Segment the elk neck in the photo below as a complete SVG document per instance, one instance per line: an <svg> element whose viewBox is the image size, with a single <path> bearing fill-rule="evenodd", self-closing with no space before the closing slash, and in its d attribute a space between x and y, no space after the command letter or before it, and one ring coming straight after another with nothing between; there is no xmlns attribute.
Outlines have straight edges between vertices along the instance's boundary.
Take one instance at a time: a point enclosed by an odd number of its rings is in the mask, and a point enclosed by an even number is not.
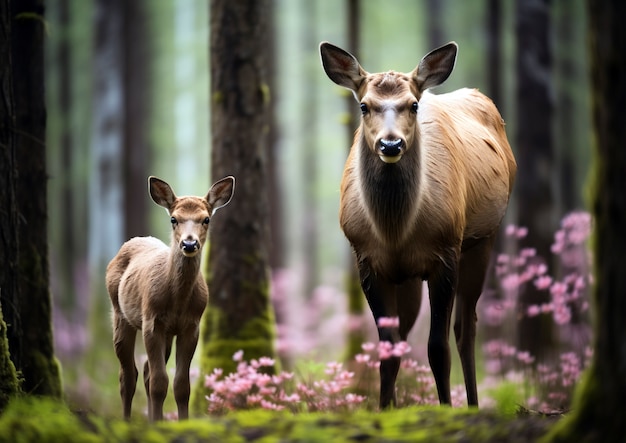
<svg viewBox="0 0 626 443"><path fill-rule="evenodd" d="M421 164L418 137L414 138L414 145L409 147L403 156L398 162L390 164L381 161L367 145L366 141L362 135L359 140L359 168L360 180L362 185L363 199L375 228L383 239L391 244L397 244L401 243L411 228L417 207L421 181Z"/></svg>

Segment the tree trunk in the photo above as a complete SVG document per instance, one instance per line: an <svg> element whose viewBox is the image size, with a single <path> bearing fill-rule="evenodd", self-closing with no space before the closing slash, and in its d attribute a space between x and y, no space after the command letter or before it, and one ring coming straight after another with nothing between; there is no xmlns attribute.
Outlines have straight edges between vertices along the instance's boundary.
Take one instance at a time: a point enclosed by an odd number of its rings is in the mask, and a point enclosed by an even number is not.
<svg viewBox="0 0 626 443"><path fill-rule="evenodd" d="M361 346L366 340L366 327L364 321L365 296L362 291L358 272L352 250L350 250L348 269L346 277L345 288L348 300L348 313L351 319L348 330L345 360L350 363L358 353L362 352ZM347 0L347 13L348 45L347 50L356 57L359 58L359 51L361 11L361 0ZM346 143L347 149L346 156L348 155L360 117L357 111L358 107L352 94L346 92Z"/></svg>
<svg viewBox="0 0 626 443"><path fill-rule="evenodd" d="M19 384L17 380L15 366L11 360L13 356L19 362L20 339L19 305L17 273L18 269L17 209L15 192L16 178L16 144L14 115L15 117L15 105L13 95L11 44L11 26L10 0L0 0L0 59L4 60L0 69L0 215L0 285L0 411L2 411L11 397L19 392ZM4 318L8 319L6 324Z"/></svg>
<svg viewBox="0 0 626 443"><path fill-rule="evenodd" d="M624 192L626 188L626 162L624 112L626 108L626 67L623 56L626 52L626 37L623 20L626 15L626 3L620 0L587 0L589 27L588 35L591 70L593 123L596 136L594 169L593 206L595 240L593 241L595 266L594 311L595 321L594 354L591 366L578 389L572 411L559 425L551 435L552 441L565 442L622 442L626 433L626 423L621 412L626 392L626 353L623 348L626 341L626 296L626 250L623 246L626 242L626 198Z"/></svg>
<svg viewBox="0 0 626 443"><path fill-rule="evenodd" d="M148 204L146 180L148 176L149 158L149 136L148 125L151 107L150 94L150 40L148 32L148 16L146 11L147 5L144 0L123 1L122 19L123 23L122 58L121 62L123 74L123 106L127 124L123 125L123 145L124 197L123 201L124 215L124 240L137 236L146 235L148 224Z"/></svg>
<svg viewBox="0 0 626 443"><path fill-rule="evenodd" d="M550 23L550 0L539 0L535 1L517 0L515 13L517 44L516 66L517 78L516 98L518 105L515 143L518 172L515 187L520 225L529 228L525 245L536 249L538 261L548 261L551 255L550 247L557 224L553 209L554 200L552 187L553 147L551 130L553 109L551 76L552 60L549 37ZM518 338L518 348L530 352L540 363L546 359L553 347L553 325L550 316L529 317L522 315L519 323ZM525 314L529 305L549 303L549 293L537 290L534 285L528 284L521 290L518 310Z"/></svg>
<svg viewBox="0 0 626 443"><path fill-rule="evenodd" d="M306 87L302 92L300 130L302 145L302 177L304 186L303 201L302 233L303 241L303 288L305 299L311 300L314 290L319 283L320 274L319 263L319 208L317 195L319 174L317 164L319 156L316 137L318 124L317 83L314 79L319 73L306 65L302 69L303 83ZM316 37L315 27L317 14L317 2L309 1L303 4L304 13L307 18L305 25L301 31L303 47L305 51L316 47L319 43ZM314 324L307 333L316 334Z"/></svg>
<svg viewBox="0 0 626 443"><path fill-rule="evenodd" d="M501 64L502 40L502 28L501 24L502 16L501 0L487 0L486 15L487 13L486 26L487 37L486 41L487 49L487 91L488 95L502 113L504 106L502 99L502 68Z"/></svg>
<svg viewBox="0 0 626 443"><path fill-rule="evenodd" d="M45 140L46 118L44 99L44 0L14 0L12 14L15 19L12 38L13 75L16 112L16 132L18 177L16 190L19 218L18 231L19 253L19 264L18 279L20 299L20 314L23 332L21 361L19 367L24 378L24 392L40 395L61 396L60 366L54 356L51 317L51 299L49 289L49 272L47 226L47 184Z"/></svg>
<svg viewBox="0 0 626 443"><path fill-rule="evenodd" d="M211 79L212 179L216 180L230 174L236 177L235 195L229 206L218 213L212 222L208 280L210 291L208 310L203 318L201 370L206 374L217 368L222 368L226 374L236 368L231 356L238 350L243 350L245 359L274 356L274 317L269 298L269 232L267 159L268 155L267 141L269 100L267 54L268 18L271 10L268 0L233 2L226 0L212 0L210 13L211 45ZM197 411L205 409L204 395L198 395L194 404ZM204 392L202 379L199 384L200 392Z"/></svg>

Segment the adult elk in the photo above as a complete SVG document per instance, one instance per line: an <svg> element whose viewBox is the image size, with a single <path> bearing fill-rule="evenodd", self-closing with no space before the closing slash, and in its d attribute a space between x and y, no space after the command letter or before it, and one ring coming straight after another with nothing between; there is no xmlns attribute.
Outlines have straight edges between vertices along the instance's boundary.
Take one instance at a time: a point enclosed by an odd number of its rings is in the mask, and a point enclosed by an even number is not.
<svg viewBox="0 0 626 443"><path fill-rule="evenodd" d="M362 118L347 160L341 185L340 224L355 253L362 287L376 322L382 317L399 317L399 327L378 327L379 339L394 343L406 339L420 309L422 280L428 280L431 309L431 322L428 343L428 358L436 383L440 404L450 404L450 352L448 339L453 305L456 300L454 332L464 374L468 404L478 406L474 352L476 325L475 307L481 292L492 245L507 206L516 170L516 164L506 137L503 120L491 100L474 89L461 89L447 94L433 95L427 89L444 83L453 69L458 48L454 41L428 53L410 73L387 72L371 74L365 71L353 55L324 41L320 46L322 66L331 81L352 91L361 108ZM395 383L401 360L396 357L380 362L380 406L385 407L395 400Z"/></svg>
<svg viewBox="0 0 626 443"><path fill-rule="evenodd" d="M167 209L172 226L171 243L169 247L154 237L136 237L126 242L108 265L106 273L106 284L113 308L113 336L115 351L120 363L119 378L124 417L129 420L138 374L134 357L135 340L137 331L142 331L147 357L144 367L144 382L148 399L149 417L151 421L161 420L163 416L163 406L169 383L166 365L172 347L173 337L176 336L176 370L173 385L179 420L188 418L188 406L190 391L189 373L190 365L198 340L200 319L207 303L208 289L200 270L202 248L206 241L210 220L216 210L228 204L234 192L234 178L229 176L214 183L205 197L184 196L178 198L167 183L155 177L149 177L149 192L155 203Z"/></svg>

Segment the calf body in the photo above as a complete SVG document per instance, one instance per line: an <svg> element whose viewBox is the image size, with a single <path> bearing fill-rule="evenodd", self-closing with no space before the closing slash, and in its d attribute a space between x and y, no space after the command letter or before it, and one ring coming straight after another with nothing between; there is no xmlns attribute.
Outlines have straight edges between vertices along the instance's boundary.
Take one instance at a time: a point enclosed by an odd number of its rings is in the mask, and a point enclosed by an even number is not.
<svg viewBox="0 0 626 443"><path fill-rule="evenodd" d="M429 360L441 403L450 403L450 354L448 339L453 307L456 298L454 331L464 373L469 405L477 405L474 347L476 328L475 306L481 293L493 241L506 209L516 170L516 164L506 137L503 122L492 101L474 89L462 89L448 94L434 95L426 90L443 82L452 71L458 47L453 42L427 54L412 72L405 74L392 71L374 74L367 73L352 55L328 43L322 43L320 50L325 71L334 82L351 90L360 104L363 116L346 163L341 187L340 224L356 255L362 287L376 321L381 317L399 317L399 328L379 328L379 338L393 343L406 339L420 309L422 280L428 281L431 309L431 323L428 347ZM380 406L385 407L395 400L395 382L400 363L399 357L382 361L380 369L381 381Z"/></svg>
<svg viewBox="0 0 626 443"><path fill-rule="evenodd" d="M138 375L134 357L135 340L137 331L142 333L148 359L144 366L144 382L147 395L150 421L163 419L163 403L166 396L169 381L165 366L170 355L174 336L176 336L176 371L173 385L179 419L187 418L190 390L189 373L190 365L198 340L200 318L207 304L208 288L200 271L201 251L207 237L210 220L215 211L229 203L234 189L234 178L227 177L215 183L205 197L177 197L168 184L154 177L149 177L149 193L155 202L168 210L172 227L171 243L169 247L154 237L135 237L125 243L107 267L106 284L113 308L113 336L115 351L120 363L120 392L122 400L124 417L129 418Z"/></svg>

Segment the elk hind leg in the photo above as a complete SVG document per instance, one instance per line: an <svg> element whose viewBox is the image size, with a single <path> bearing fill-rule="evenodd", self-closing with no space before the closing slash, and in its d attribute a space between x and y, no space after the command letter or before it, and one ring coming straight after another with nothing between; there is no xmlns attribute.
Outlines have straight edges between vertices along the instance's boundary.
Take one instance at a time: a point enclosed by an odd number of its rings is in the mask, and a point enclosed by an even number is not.
<svg viewBox="0 0 626 443"><path fill-rule="evenodd" d="M431 309L431 320L428 344L428 357L437 388L440 404L451 404L450 379L451 362L450 358L449 335L450 325L457 275L457 261L450 258L453 267L442 266L442 270L428 279L429 294Z"/></svg>
<svg viewBox="0 0 626 443"><path fill-rule="evenodd" d="M493 243L493 236L475 245L462 253L459 268L459 279L456 300L454 332L461 362L466 386L468 406L478 406L478 399L476 381L475 356L476 316L476 305L482 291L487 267L489 262L490 254Z"/></svg>

